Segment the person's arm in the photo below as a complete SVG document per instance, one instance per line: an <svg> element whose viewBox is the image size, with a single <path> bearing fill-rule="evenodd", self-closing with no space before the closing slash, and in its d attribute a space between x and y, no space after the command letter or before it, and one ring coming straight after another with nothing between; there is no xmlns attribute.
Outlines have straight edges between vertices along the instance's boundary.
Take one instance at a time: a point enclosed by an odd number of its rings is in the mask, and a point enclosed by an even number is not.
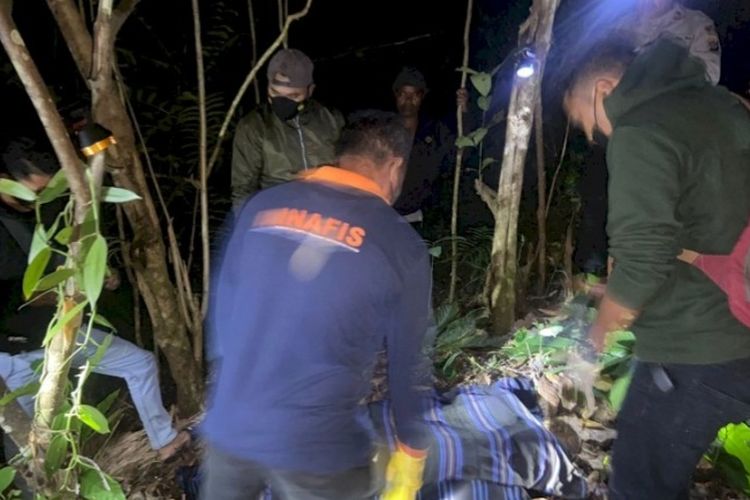
<svg viewBox="0 0 750 500"><path fill-rule="evenodd" d="M262 142L262 124L258 117L241 120L234 137L231 171L231 188L233 205L237 208L241 203L260 189L260 180L263 167Z"/></svg>
<svg viewBox="0 0 750 500"><path fill-rule="evenodd" d="M703 62L706 68L706 73L707 79L715 85L719 82L721 74L721 49L719 37L714 24L713 20L701 12L695 11L695 33L689 48L690 54Z"/></svg>
<svg viewBox="0 0 750 500"><path fill-rule="evenodd" d="M423 413L429 393L424 390L430 388L429 372L424 366L424 350L425 334L430 331L431 313L431 286L429 258L425 248L421 246L414 249L419 255L418 261L407 268L402 277L403 289L392 312L390 328L387 337L388 379L396 428L397 446L392 452L386 470L386 484L380 498L384 500L413 500L423 485L423 477L427 456L427 436L423 429Z"/></svg>
<svg viewBox="0 0 750 500"><path fill-rule="evenodd" d="M676 237L682 226L675 216L676 207L680 194L679 183L680 151L657 131L628 127L617 128L610 141L607 158L610 173L609 188L608 230L610 241L610 254L615 262L597 318L591 331L592 343L601 350L606 332L628 327L637 317L638 313L669 277L677 264L677 256L681 250Z"/></svg>
<svg viewBox="0 0 750 500"><path fill-rule="evenodd" d="M403 290L393 313L391 327L387 337L388 377L398 440L411 450L423 450L426 445L422 429L422 410L425 399L425 386L429 386L429 372L424 365L423 348L426 334L431 326L431 278L428 253L421 247L420 250L423 254L414 265L410 266L403 278Z"/></svg>

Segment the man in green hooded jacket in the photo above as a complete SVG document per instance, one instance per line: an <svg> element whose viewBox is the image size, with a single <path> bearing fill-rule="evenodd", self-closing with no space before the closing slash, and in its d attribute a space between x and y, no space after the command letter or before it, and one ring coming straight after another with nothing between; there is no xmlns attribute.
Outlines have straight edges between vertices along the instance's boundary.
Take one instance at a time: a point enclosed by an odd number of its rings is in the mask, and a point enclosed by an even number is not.
<svg viewBox="0 0 750 500"><path fill-rule="evenodd" d="M291 180L301 171L332 162L334 158L334 144L344 123L342 116L336 111L331 111L312 98L315 87L313 76L314 65L307 55L297 49L285 49L275 53L268 66L268 102L251 112L240 121L234 136L231 176L232 199L235 207L260 190Z"/></svg>
<svg viewBox="0 0 750 500"><path fill-rule="evenodd" d="M750 217L750 113L735 95L705 80L705 67L682 47L664 39L638 55L622 45L600 46L588 57L569 85L564 104L570 119L592 139L595 131L609 137L607 148L609 183L608 235L615 264L590 335L595 348L601 350L607 332L631 327L636 336L636 367L627 396L618 418L618 438L613 449L610 499L663 500L687 497L690 475L722 425L750 419L750 331L731 314L726 295L698 269L676 259L684 248L707 254L729 254Z"/></svg>

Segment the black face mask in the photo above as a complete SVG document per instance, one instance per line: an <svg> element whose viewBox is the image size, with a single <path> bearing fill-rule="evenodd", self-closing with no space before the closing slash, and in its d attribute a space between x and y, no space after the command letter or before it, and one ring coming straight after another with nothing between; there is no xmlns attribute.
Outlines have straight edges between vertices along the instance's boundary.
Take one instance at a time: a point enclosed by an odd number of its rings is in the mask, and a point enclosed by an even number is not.
<svg viewBox="0 0 750 500"><path fill-rule="evenodd" d="M283 96L271 97L271 106L273 111L280 119L285 121L292 119L297 116L303 105L293 100Z"/></svg>

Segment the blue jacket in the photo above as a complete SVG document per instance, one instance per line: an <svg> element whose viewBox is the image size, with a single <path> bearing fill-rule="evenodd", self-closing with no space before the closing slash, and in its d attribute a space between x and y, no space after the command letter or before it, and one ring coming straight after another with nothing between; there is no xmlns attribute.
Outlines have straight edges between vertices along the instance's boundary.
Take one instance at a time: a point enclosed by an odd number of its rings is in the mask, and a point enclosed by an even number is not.
<svg viewBox="0 0 750 500"><path fill-rule="evenodd" d="M419 415L423 399L417 396L418 358L431 315L429 256L420 237L383 199L376 184L364 176L334 167L322 167L297 180L262 192L249 200L238 214L214 278L209 329L218 371L203 429L208 443L231 455L280 469L329 474L369 463L371 451L368 425L358 420L366 412L359 403L369 393L376 354L387 344L390 388L399 440L416 449L423 446Z"/></svg>

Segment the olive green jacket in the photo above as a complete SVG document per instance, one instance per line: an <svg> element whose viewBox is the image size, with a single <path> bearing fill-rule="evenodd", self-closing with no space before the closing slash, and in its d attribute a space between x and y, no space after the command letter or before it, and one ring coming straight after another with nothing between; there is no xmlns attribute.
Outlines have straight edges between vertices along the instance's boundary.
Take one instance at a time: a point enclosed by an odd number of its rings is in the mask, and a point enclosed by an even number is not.
<svg viewBox="0 0 750 500"><path fill-rule="evenodd" d="M258 191L291 180L299 172L319 165L332 163L334 159L334 145L345 122L339 112L329 110L316 101L312 100L307 102L303 111L292 120L283 121L275 115L267 103L250 113L241 120L235 133L233 148L231 180L232 198L235 206Z"/></svg>
<svg viewBox="0 0 750 500"><path fill-rule="evenodd" d="M605 101L606 112L614 128L608 144L609 194L608 232L615 266L607 287L608 292L618 303L642 312L633 327L636 338L636 355L645 361L665 363L709 364L750 357L750 331L731 314L726 295L698 269L675 258L685 248L706 254L729 254L750 217L750 115L741 102L724 88L712 86L706 79L704 66L681 47L664 39L640 54L626 71L618 86Z"/></svg>

